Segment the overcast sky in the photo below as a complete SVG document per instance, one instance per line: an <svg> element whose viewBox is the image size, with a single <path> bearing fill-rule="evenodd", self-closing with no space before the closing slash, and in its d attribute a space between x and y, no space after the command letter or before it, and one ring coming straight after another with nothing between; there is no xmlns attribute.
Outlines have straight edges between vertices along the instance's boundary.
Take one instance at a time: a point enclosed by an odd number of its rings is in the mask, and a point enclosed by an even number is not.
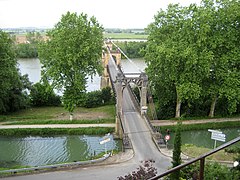
<svg viewBox="0 0 240 180"><path fill-rule="evenodd" d="M200 0L0 0L0 28L34 27L47 27L52 28L60 19L62 14L65 14L67 11L80 13L82 12L88 14L88 16L95 16L99 23L105 28L144 28L153 21L153 16L161 9L159 8L165 9L169 3L179 3L184 6L188 5L191 3L198 3L199 5Z"/></svg>

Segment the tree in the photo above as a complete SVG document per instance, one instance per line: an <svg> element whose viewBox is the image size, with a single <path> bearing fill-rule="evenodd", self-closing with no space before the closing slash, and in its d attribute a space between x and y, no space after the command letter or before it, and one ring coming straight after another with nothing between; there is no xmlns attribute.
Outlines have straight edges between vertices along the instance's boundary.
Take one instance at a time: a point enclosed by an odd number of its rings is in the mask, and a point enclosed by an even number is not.
<svg viewBox="0 0 240 180"><path fill-rule="evenodd" d="M175 98L175 117L178 118L181 116L181 104L190 107L197 101L211 99L209 116L213 118L215 109L218 99L227 100L226 105L230 114L237 111L237 107L240 101L240 83L239 56L240 52L239 47L240 38L239 29L240 5L239 0L225 1L227 0L203 0L200 6L193 4L187 7L181 7L178 5L169 5L166 11L160 10L155 17L155 22L149 25L148 30L149 31L148 44L146 50L146 58L148 65L147 72L150 80L159 99L160 107L163 107Z"/></svg>
<svg viewBox="0 0 240 180"><path fill-rule="evenodd" d="M39 54L40 60L43 65L43 69L42 73L44 77L51 81L53 86L56 88L64 90L63 97L63 102L66 109L72 114L75 107L79 102L85 91L86 87L86 82L87 76L91 76L97 73L100 73L101 69L100 60L102 51L103 39L103 29L94 17L88 18L86 14L82 14L78 15L74 13L67 12L67 14L63 15L60 22L57 23L53 29L48 32L49 40L45 43L41 43L39 50Z"/></svg>
<svg viewBox="0 0 240 180"><path fill-rule="evenodd" d="M13 46L13 42L9 36L1 30L0 31L0 114L20 110L18 109L25 108L28 104L28 97L26 91L26 89L30 89L31 85L31 84L28 79L27 75L22 76L17 68L17 61L15 55Z"/></svg>
<svg viewBox="0 0 240 180"><path fill-rule="evenodd" d="M173 167L175 167L181 164L181 123L178 123L176 129L175 133L176 133L174 141L173 157L172 166ZM180 179L180 170L177 171L171 174L171 179L178 180Z"/></svg>
<svg viewBox="0 0 240 180"><path fill-rule="evenodd" d="M237 111L236 110L237 105L240 101L240 73L239 58L240 60L239 52L240 54L239 46L240 36L239 32L240 10L239 0L228 1L204 0L202 4L201 10L202 14L208 12L208 17L200 17L207 19L210 29L207 35L208 39L207 44L208 50L212 52L213 57L211 61L211 68L209 77L205 81L204 88L206 93L212 101L209 113L210 118L214 116L215 107L218 99L222 98L226 98L228 101L228 110L230 114Z"/></svg>
<svg viewBox="0 0 240 180"><path fill-rule="evenodd" d="M178 5L169 4L167 11L160 10L155 17L155 22L149 25L148 29L149 33L148 43L146 51L146 58L148 66L147 71L149 77L156 91L160 90L169 89L176 101L176 110L175 117L179 119L180 115L181 104L185 101L190 103L194 100L199 98L202 90L201 85L202 80L209 72L210 65L209 65L208 61L211 55L206 49L206 47L200 46L196 41L196 35L195 30L197 29L196 24L192 23L192 18L196 9L196 5L192 5L188 7L181 7ZM206 34L202 34L203 38ZM166 92L160 92L163 94Z"/></svg>

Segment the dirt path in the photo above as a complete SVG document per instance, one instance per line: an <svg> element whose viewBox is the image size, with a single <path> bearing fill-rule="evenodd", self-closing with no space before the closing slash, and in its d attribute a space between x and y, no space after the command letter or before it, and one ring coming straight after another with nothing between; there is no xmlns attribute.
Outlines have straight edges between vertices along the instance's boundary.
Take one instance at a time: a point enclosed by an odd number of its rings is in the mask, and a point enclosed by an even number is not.
<svg viewBox="0 0 240 180"><path fill-rule="evenodd" d="M186 120L182 121L182 124L200 124L207 123L222 122L239 121L240 121L240 118L221 118L217 119L211 119L195 120ZM156 126L163 126L176 125L178 121L176 120L155 120L150 122L153 124L151 125Z"/></svg>

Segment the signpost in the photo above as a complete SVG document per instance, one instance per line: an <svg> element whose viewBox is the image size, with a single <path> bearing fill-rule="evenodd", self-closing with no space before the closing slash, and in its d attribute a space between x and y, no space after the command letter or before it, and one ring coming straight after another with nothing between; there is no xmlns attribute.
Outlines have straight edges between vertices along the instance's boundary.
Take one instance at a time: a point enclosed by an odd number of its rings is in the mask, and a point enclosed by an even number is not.
<svg viewBox="0 0 240 180"><path fill-rule="evenodd" d="M226 135L224 134L220 131L208 129L208 131L212 133L211 135L211 139L215 140L214 146L214 150L216 147L216 141L218 141L225 142L226 140Z"/></svg>
<svg viewBox="0 0 240 180"><path fill-rule="evenodd" d="M167 147L168 141L169 139L170 141L170 135L166 135L164 138L166 142L166 148L169 148Z"/></svg>
<svg viewBox="0 0 240 180"><path fill-rule="evenodd" d="M170 140L170 135L166 135L165 138L166 141Z"/></svg>

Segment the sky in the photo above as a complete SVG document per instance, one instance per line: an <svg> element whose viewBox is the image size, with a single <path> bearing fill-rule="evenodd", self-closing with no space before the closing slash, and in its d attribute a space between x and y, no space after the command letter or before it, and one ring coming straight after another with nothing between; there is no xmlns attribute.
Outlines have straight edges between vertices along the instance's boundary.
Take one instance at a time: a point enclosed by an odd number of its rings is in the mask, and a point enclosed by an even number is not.
<svg viewBox="0 0 240 180"><path fill-rule="evenodd" d="M62 15L66 13L67 11L81 13L86 13L90 17L95 16L98 22L105 28L120 28L124 29L131 28L146 28L150 23L154 21L154 17L160 9L165 9L169 3L178 3L183 6L187 6L192 3L200 4L200 0L0 0L0 28L14 28L27 27L50 28L54 27L55 24L60 21Z"/></svg>

